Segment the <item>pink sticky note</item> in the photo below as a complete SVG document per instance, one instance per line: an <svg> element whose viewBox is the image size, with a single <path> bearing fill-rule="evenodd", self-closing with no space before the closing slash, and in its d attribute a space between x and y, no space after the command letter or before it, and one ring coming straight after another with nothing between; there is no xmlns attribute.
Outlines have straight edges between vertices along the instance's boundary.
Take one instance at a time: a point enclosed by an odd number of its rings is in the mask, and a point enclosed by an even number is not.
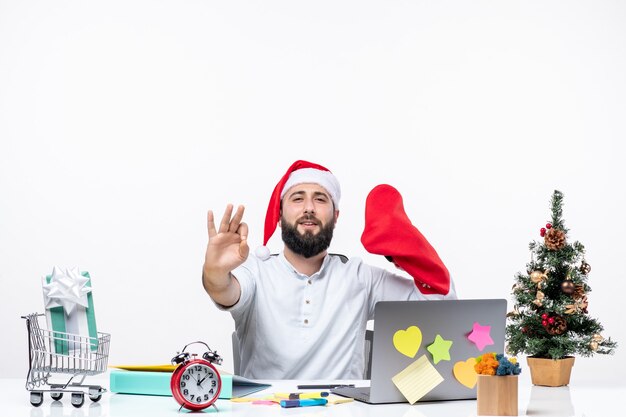
<svg viewBox="0 0 626 417"><path fill-rule="evenodd" d="M468 339L474 343L481 352L487 345L493 345L494 343L490 335L491 326L481 326L478 322L474 322L472 332L468 335Z"/></svg>
<svg viewBox="0 0 626 417"><path fill-rule="evenodd" d="M256 401L252 401L251 404L256 405L272 405L277 404L273 401L269 400L254 400Z"/></svg>

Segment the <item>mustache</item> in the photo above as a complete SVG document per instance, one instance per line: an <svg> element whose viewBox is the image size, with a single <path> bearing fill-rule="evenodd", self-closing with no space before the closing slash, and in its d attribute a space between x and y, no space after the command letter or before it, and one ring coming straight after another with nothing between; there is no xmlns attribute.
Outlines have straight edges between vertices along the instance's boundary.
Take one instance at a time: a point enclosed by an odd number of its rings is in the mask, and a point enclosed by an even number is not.
<svg viewBox="0 0 626 417"><path fill-rule="evenodd" d="M297 220L296 223L300 224L306 222L311 222L317 225L321 224L321 221L318 219L313 215L304 215Z"/></svg>

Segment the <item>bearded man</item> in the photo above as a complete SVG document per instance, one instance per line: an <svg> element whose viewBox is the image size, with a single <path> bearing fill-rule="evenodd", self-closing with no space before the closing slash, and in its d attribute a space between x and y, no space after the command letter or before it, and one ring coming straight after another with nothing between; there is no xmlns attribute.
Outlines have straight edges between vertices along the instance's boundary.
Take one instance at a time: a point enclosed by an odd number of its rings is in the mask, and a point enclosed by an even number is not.
<svg viewBox="0 0 626 417"><path fill-rule="evenodd" d="M417 267L423 287L415 285L413 280L364 263L361 259L329 254L328 250L339 214L340 188L338 180L327 168L317 164L300 160L291 165L272 193L265 220L264 245L268 242L280 222L284 251L270 257L266 245L256 251L256 256L249 256L248 227L243 221L244 207L239 206L233 216L234 207L228 204L218 228L215 224L213 212L208 212L208 243L203 270L203 286L218 308L231 313L240 345L240 375L254 379L362 379L365 364L364 339L367 321L373 319L374 307L377 301L442 299L457 298L447 270L434 250L415 228L411 229L411 247L427 255L412 263L412 271Z"/></svg>

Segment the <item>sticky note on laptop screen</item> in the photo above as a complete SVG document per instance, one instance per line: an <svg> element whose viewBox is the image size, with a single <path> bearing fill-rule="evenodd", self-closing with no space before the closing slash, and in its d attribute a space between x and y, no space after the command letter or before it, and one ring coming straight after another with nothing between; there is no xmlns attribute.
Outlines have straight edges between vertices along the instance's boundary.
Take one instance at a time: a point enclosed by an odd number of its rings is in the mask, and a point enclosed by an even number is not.
<svg viewBox="0 0 626 417"><path fill-rule="evenodd" d="M443 378L428 360L425 354L396 375L391 378L393 382L410 404L413 404L433 389L443 381Z"/></svg>

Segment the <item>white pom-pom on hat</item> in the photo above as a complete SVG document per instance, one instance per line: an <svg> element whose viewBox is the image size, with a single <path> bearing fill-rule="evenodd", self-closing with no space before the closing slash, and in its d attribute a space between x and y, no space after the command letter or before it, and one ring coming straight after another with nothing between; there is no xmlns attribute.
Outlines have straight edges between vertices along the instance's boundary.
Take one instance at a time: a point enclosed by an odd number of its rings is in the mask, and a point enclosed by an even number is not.
<svg viewBox="0 0 626 417"><path fill-rule="evenodd" d="M270 258L270 251L268 247L266 246L260 246L255 249L255 256L260 259L264 261Z"/></svg>

